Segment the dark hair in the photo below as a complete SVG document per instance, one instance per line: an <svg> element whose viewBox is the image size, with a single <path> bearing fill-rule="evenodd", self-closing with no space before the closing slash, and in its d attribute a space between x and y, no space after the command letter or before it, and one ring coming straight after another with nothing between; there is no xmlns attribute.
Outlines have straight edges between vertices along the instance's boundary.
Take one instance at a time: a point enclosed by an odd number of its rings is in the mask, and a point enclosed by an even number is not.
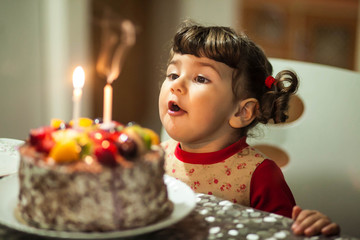
<svg viewBox="0 0 360 240"><path fill-rule="evenodd" d="M275 77L276 80L270 89L265 85L265 79L272 75L273 69L271 64L260 47L259 47L244 34L238 34L232 29L227 27L213 26L206 27L189 21L185 21L177 32L173 39L170 55L170 60L175 53L196 55L198 57L206 57L225 64L234 69L232 82L234 99L236 101L248 98L256 98L259 103L254 121L249 125L239 130L239 136L246 136L249 130L259 122L266 124L271 118L276 123L285 122L287 118L288 103L291 95L296 92L298 85L298 77L294 72L287 70L279 72Z"/></svg>

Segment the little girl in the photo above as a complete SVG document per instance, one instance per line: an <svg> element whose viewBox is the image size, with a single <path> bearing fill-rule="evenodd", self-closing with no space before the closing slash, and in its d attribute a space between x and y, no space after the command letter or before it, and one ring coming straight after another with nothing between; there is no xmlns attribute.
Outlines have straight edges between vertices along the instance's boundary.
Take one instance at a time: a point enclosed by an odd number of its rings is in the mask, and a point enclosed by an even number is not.
<svg viewBox="0 0 360 240"><path fill-rule="evenodd" d="M159 100L159 114L164 128L172 139L162 143L166 153L166 173L186 183L196 192L214 195L243 205L289 217L299 218L294 227L294 233L312 235L322 231L326 234L338 233L338 226L330 222L328 218L316 211L302 210L295 206L295 201L279 167L263 154L246 143L249 130L259 123L265 124L272 119L276 124L287 120L288 99L298 88L298 78L292 71L282 71L272 78L272 67L262 50L244 35L239 35L228 27L206 27L186 22L174 36L165 80L162 85Z"/></svg>

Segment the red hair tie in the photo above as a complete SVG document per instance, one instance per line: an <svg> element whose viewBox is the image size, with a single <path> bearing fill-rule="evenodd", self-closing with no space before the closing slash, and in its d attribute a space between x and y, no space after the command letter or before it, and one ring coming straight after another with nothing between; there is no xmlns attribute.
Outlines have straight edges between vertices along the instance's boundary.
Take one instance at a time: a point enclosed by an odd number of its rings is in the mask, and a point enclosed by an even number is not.
<svg viewBox="0 0 360 240"><path fill-rule="evenodd" d="M267 88L271 89L273 84L276 84L277 80L273 77L272 76L268 76L265 80L265 84Z"/></svg>

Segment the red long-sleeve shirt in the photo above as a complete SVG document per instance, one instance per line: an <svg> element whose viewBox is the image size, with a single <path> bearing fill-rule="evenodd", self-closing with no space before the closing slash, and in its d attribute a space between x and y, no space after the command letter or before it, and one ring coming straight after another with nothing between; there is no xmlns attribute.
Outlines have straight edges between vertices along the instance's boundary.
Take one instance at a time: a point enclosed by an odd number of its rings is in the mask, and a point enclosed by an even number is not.
<svg viewBox="0 0 360 240"><path fill-rule="evenodd" d="M251 179L250 192L250 206L257 209L282 215L291 218L292 209L295 205L295 200L290 189L287 184L282 173L281 169L271 160L265 159L256 169L253 174Z"/></svg>

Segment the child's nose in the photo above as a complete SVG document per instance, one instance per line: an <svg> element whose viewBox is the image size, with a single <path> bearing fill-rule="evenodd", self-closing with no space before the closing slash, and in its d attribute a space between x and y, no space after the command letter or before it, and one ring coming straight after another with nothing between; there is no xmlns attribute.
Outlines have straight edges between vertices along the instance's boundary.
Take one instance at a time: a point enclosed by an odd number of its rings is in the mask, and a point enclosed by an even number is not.
<svg viewBox="0 0 360 240"><path fill-rule="evenodd" d="M172 93L175 94L185 94L186 92L186 86L185 79L182 77L177 78L176 80L172 81L171 90Z"/></svg>

